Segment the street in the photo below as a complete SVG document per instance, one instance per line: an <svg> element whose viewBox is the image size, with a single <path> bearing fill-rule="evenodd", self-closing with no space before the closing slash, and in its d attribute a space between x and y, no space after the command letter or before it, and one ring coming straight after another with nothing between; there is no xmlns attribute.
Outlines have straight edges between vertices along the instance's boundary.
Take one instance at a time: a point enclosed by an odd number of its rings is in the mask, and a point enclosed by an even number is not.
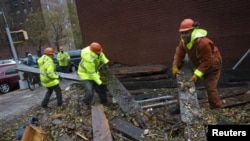
<svg viewBox="0 0 250 141"><path fill-rule="evenodd" d="M0 131L5 127L1 125L9 120L10 120L17 115L24 113L30 108L38 104L39 106L45 94L46 90L47 89L42 86L36 85L36 87L34 91L32 91L29 89L28 88L23 90L20 89L10 92L6 94L0 95ZM70 84L74 83L75 81L66 80L62 80L60 83L60 84L62 91L66 89L66 88L70 86ZM55 93L53 93L51 98L54 97L55 97Z"/></svg>

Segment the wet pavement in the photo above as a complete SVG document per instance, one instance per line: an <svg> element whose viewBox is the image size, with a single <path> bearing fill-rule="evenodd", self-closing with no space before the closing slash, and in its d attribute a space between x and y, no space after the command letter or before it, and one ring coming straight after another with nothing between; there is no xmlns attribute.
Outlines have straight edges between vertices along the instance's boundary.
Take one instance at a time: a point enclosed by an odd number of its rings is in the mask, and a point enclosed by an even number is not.
<svg viewBox="0 0 250 141"><path fill-rule="evenodd" d="M42 86L36 85L36 87L34 91L32 91L29 89L20 89L10 92L6 94L1 94L0 97L0 124L10 119L15 116L23 113L29 110L29 108L34 107L32 106L40 105L43 98L47 89ZM75 81L67 80L63 80L60 82L60 86L62 90L64 90L71 85L71 84L77 82ZM54 91L51 98L54 97L55 97L55 93ZM0 127L1 129L1 125Z"/></svg>

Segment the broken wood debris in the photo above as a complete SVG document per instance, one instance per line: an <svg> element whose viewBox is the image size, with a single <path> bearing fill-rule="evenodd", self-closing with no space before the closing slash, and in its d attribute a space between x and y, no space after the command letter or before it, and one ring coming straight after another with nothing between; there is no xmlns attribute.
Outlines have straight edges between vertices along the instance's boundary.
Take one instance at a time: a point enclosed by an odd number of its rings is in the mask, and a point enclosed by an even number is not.
<svg viewBox="0 0 250 141"><path fill-rule="evenodd" d="M185 132L187 137L191 137L189 136L193 135L197 136L197 134L200 135L205 135L204 134L203 130L204 132L203 126L199 123L203 121L199 121L198 123L194 122L195 123L190 122L190 123L191 124L187 123L187 126L185 130L187 132ZM78 81L79 79L77 75L67 74L63 75L65 74L60 73L58 74L62 74L62 75L65 79L76 80ZM190 90L187 92L191 93L195 94L197 92L192 90L194 89L184 89L187 87L183 87L183 86L182 84L181 91L182 91L186 92L186 90ZM186 105L188 107L191 107L191 109L196 109L191 106L190 105L190 103L186 103L182 105ZM126 109L122 111L126 112L124 113L128 112L129 114L127 115L134 115L129 112L131 111ZM36 68L32 68L30 67L25 70L25 71L30 72L30 70L34 69ZM199 117L199 112L193 112L195 113L191 113ZM143 119L140 114L135 116L135 117L139 117L139 119ZM190 99L197 100L197 97L195 96L194 97L190 97L192 98ZM35 73L39 73L38 68L35 72L34 70ZM196 127L197 129L193 131L191 130L195 129L192 127ZM186 97L182 98L185 99L189 99ZM144 107L140 106L140 110L141 109ZM198 129L202 131L197 131ZM119 91L116 92L119 93ZM206 136L202 137L204 138ZM29 66L24 66L27 67ZM127 99L129 99L128 97ZM126 99L126 96L125 97ZM181 98L180 99L181 101ZM182 117L182 114L181 115Z"/></svg>
<svg viewBox="0 0 250 141"><path fill-rule="evenodd" d="M174 96L165 95L167 96L163 96L149 99L141 100L136 101L139 103L139 104L149 102L155 101L168 99L172 99L173 97Z"/></svg>
<svg viewBox="0 0 250 141"><path fill-rule="evenodd" d="M138 76L145 75L143 76L147 75L163 73L167 71L167 67L164 65L156 64L154 65L142 65L132 66L128 66L122 67L122 69L118 68L120 67L115 67L111 68L112 71L117 77L118 78L126 77L131 76Z"/></svg>
<svg viewBox="0 0 250 141"><path fill-rule="evenodd" d="M126 89L130 90L141 89L148 88L146 89L163 88L173 88L177 86L175 80L170 79L171 77L168 72L169 69L164 65L154 64L156 65L143 65L119 67L111 68L111 69L116 76L126 88Z"/></svg>
<svg viewBox="0 0 250 141"><path fill-rule="evenodd" d="M87 138L82 134L81 133L76 131L75 134L82 138L83 139L87 141L88 141L88 138Z"/></svg>
<svg viewBox="0 0 250 141"><path fill-rule="evenodd" d="M131 138L136 140L137 141L144 141L144 135L143 137L144 130L135 126L132 124L121 119L117 118L114 118L109 121L109 122L112 128L113 128L123 133Z"/></svg>
<svg viewBox="0 0 250 141"><path fill-rule="evenodd" d="M222 101L222 108L227 108L242 105L250 102L249 93L246 92L249 90L249 86L245 85L242 86L226 88L222 88L218 89L218 92ZM202 107L206 107L208 105L208 101L206 96L204 99L200 99L199 102L200 106Z"/></svg>
<svg viewBox="0 0 250 141"><path fill-rule="evenodd" d="M156 107L163 106L167 106L168 105L177 103L177 100L169 100L171 101L165 100L167 101L156 103L146 105L142 105L141 108L143 109Z"/></svg>
<svg viewBox="0 0 250 141"><path fill-rule="evenodd" d="M176 75L176 78L178 86L179 102L181 119L186 125L184 133L186 138L186 140L197 141L206 141L206 135L205 128L203 123L203 119L200 107L198 101L196 87L194 83L189 81L189 80L193 74L192 74L190 66L187 60L184 60L184 63L179 74Z"/></svg>
<svg viewBox="0 0 250 141"><path fill-rule="evenodd" d="M117 102L121 109L126 115L131 117L135 119L140 125L143 128L147 127L146 126L145 121L143 118L143 111L139 104L138 104L130 93L124 86L115 76L110 69L101 69L100 72L104 79L103 82L104 84L105 82L106 86L111 94Z"/></svg>
<svg viewBox="0 0 250 141"><path fill-rule="evenodd" d="M93 140L96 141L113 141L110 131L108 121L106 118L105 113L104 115L104 110L102 105L95 105L91 107L92 119L93 135Z"/></svg>

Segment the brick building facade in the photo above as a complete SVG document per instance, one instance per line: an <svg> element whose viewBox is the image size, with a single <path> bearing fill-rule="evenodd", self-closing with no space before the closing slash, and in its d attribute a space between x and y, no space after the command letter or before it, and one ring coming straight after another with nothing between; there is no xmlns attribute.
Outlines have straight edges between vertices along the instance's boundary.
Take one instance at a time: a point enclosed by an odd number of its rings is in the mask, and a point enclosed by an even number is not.
<svg viewBox="0 0 250 141"><path fill-rule="evenodd" d="M249 49L250 39L250 30L248 26L250 19L250 5L249 1L245 0L230 0L226 1L206 0L177 0L173 1L167 0L113 0L106 1L100 0L76 0L76 4L80 23L84 46L86 46L93 41L98 41L103 45L104 51L112 63L118 63L131 65L146 64L164 64L170 67L172 62L176 46L179 39L178 29L181 21L185 18L192 18L200 23L202 28L208 30L208 37L211 38L221 51L223 58L223 68L228 69L232 68ZM246 69L250 68L250 59L249 55L239 64L238 68Z"/></svg>
<svg viewBox="0 0 250 141"><path fill-rule="evenodd" d="M1 0L0 3L0 10L3 9L10 31L14 31L22 29L25 30L23 26L27 17L28 14L34 12L39 9L44 12L48 11L53 12L55 9L60 8L65 17L69 14L68 10L67 3L74 3L74 0L20 0ZM3 14L0 14L0 22L1 28L0 26L1 33L0 31L1 36L0 37L1 41L0 48L1 52L0 53L0 59L8 59L13 57L12 52L9 45L6 41L5 33L4 29L5 23L2 19L3 19ZM34 45L32 41L33 40L30 40L20 44L15 44L16 54L17 52L18 57L22 58L23 56L24 58L27 53L28 52L37 55L40 50L39 45ZM65 25L65 30L67 26L70 32L71 31L68 35L68 42L63 45L66 51L67 50L75 49L74 38L72 32L72 28L70 23L67 25ZM54 41L49 38L48 40L49 41L42 44L41 51L43 51L46 47L50 46L54 48L56 50L55 44ZM52 34L52 33L48 31L48 34ZM45 20L44 18L46 27L46 17Z"/></svg>

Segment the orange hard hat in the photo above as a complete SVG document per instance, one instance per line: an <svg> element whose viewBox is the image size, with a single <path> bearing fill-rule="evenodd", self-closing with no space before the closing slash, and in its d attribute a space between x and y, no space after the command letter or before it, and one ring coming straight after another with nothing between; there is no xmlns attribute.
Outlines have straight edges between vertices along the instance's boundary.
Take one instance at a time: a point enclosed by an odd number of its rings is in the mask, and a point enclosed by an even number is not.
<svg viewBox="0 0 250 141"><path fill-rule="evenodd" d="M90 45L90 50L96 53L96 54L100 54L102 52L102 48L100 44L96 42L92 42Z"/></svg>
<svg viewBox="0 0 250 141"><path fill-rule="evenodd" d="M59 47L59 51L63 51L65 49L63 47Z"/></svg>
<svg viewBox="0 0 250 141"><path fill-rule="evenodd" d="M190 30L194 28L194 21L191 19L184 19L181 23L179 28L179 32L182 32Z"/></svg>
<svg viewBox="0 0 250 141"><path fill-rule="evenodd" d="M54 55L54 53L55 53L53 48L49 47L47 47L46 49L45 47L44 53L50 55Z"/></svg>

